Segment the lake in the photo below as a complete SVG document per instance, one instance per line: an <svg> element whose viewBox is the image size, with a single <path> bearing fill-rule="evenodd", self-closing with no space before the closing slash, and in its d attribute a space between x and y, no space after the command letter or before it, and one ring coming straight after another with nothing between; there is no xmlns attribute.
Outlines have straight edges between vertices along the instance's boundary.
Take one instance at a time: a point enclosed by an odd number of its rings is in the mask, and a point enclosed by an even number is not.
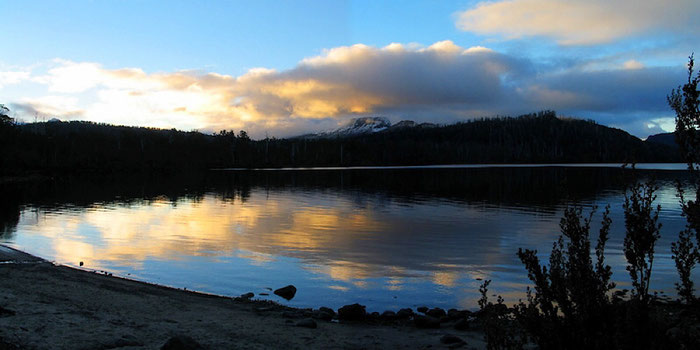
<svg viewBox="0 0 700 350"><path fill-rule="evenodd" d="M685 224L676 193L676 180L688 185L685 165L659 164L640 165L638 170L621 169L618 165L587 165L579 166L457 166L390 168L349 168L245 171L235 170L172 176L84 176L0 185L0 242L58 263L105 271L121 276L181 288L231 296L253 291L257 297L296 307L337 307L358 301L371 311L421 306L476 308L481 279L492 279L490 294L500 294L510 303L522 298L529 281L516 253L519 247L537 249L544 261L559 233L559 221L566 205L598 206L591 235L595 240L604 205L610 204L613 223L606 257L619 288L630 288L621 247L624 236L623 202L625 189L635 177L641 180L655 178L660 187L657 201L661 206L662 238L658 243L651 288L672 296L678 278L670 253L670 245ZM299 289L295 298L287 302L269 291L292 283Z"/></svg>

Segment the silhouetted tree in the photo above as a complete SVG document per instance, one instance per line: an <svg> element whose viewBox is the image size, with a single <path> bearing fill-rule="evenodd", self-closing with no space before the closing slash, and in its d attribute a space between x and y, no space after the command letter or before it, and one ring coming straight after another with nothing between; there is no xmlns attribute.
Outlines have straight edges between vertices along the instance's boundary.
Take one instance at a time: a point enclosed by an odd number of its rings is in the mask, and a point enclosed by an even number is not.
<svg viewBox="0 0 700 350"><path fill-rule="evenodd" d="M638 300L645 304L649 302L649 286L653 265L656 243L660 236L661 224L657 222L661 206L653 206L656 197L654 193L659 187L652 181L644 183L639 183L632 185L625 194L625 201L623 205L625 218L626 233L623 244L623 250L628 263L627 269L632 280L632 295Z"/></svg>
<svg viewBox="0 0 700 350"><path fill-rule="evenodd" d="M676 135L677 141L683 153L683 155L691 170L698 170L698 165L700 161L700 91L698 91L698 84L700 81L700 72L693 78L694 66L694 55L689 56L688 71L688 79L687 83L673 90L667 98L668 103L676 113Z"/></svg>
<svg viewBox="0 0 700 350"><path fill-rule="evenodd" d="M696 194L695 200L685 200L684 191L679 183L677 187L681 200L682 212L687 221L687 227L679 233L679 238L672 246L673 257L680 277L680 282L677 287L680 296L688 302L694 300L693 289L693 282L690 278L691 271L700 260L700 254L698 250L700 246L700 177L698 173L700 166L700 93L697 86L700 81L700 72L693 78L694 68L694 56L690 55L688 65L688 77L686 83L673 90L667 98L669 104L676 114L676 140L680 147L683 156L691 173ZM695 244L691 241L691 236L695 236Z"/></svg>
<svg viewBox="0 0 700 350"><path fill-rule="evenodd" d="M0 124L5 125L9 125L14 123L14 119L9 116L10 109L3 104L0 104Z"/></svg>
<svg viewBox="0 0 700 350"><path fill-rule="evenodd" d="M613 319L611 315L611 300L608 292L616 286L611 281L611 268L604 262L604 252L610 228L609 207L606 207L595 248L596 262L591 259L590 227L593 211L584 219L581 208L567 208L560 223L561 235L554 244L549 261L549 267L540 264L536 251L519 249L518 256L528 272L529 279L534 283L535 290L534 295L528 287L528 303L521 302L515 310L524 328L534 337L536 343L543 349L579 348L584 349L597 349L610 348L614 343Z"/></svg>

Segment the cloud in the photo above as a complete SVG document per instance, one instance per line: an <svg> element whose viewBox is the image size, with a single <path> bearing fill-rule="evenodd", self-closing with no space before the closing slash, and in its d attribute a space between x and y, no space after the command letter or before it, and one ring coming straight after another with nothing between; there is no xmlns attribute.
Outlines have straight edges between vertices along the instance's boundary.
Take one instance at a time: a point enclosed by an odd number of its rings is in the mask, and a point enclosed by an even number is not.
<svg viewBox="0 0 700 350"><path fill-rule="evenodd" d="M616 69L593 71L580 71L576 70L539 76L536 82L549 90L557 93L543 93L526 95L526 100L533 105L550 105L559 110L577 110L581 112L633 112L637 111L654 112L664 112L668 111L666 96L674 86L682 82L684 73L682 69L675 67L651 67L632 69Z"/></svg>
<svg viewBox="0 0 700 350"><path fill-rule="evenodd" d="M337 117L371 113L378 110L414 106L429 106L434 107L456 105L487 106L501 98L503 76L520 69L513 69L522 62L483 47L462 48L449 41L442 41L426 47L412 45L392 44L382 48L361 45L333 48L318 56L305 59L292 69L280 72L262 68L253 69L239 77L196 71L161 72L149 74L137 68L109 70L96 63L55 60L45 74L35 74L30 78L33 82L45 85L52 99L26 99L21 102L28 111L31 107L40 113L67 116L69 110L78 110L55 97L62 95L80 96L85 113L80 115L105 122L165 127L174 125L181 128L214 130L226 128L248 128L259 135L268 130L304 131L300 124L317 129L338 126Z"/></svg>
<svg viewBox="0 0 700 350"><path fill-rule="evenodd" d="M85 111L78 106L79 101L77 97L49 95L35 98L27 98L19 102L12 103L11 106L14 111L25 116L34 117L40 117L45 118L49 116L61 119L77 119L85 117Z"/></svg>
<svg viewBox="0 0 700 350"><path fill-rule="evenodd" d="M495 35L507 39L514 39L537 36L549 37L562 45L585 45L609 43L622 38L645 34L658 34L659 31L672 32L676 34L695 35L700 26L695 15L700 12L700 2L692 0L504 0L492 2L482 2L472 8L457 14L456 26L460 29L485 35Z"/></svg>
<svg viewBox="0 0 700 350"><path fill-rule="evenodd" d="M636 60L632 59L630 60L628 60L623 63L623 68L626 69L640 69L644 67L644 64Z"/></svg>
<svg viewBox="0 0 700 350"><path fill-rule="evenodd" d="M25 80L40 84L47 91L12 102L30 121L36 112L43 117L57 116L61 119L84 119L107 123L208 131L246 129L252 137L276 136L282 137L335 128L353 116L382 114L396 121L403 119L434 122L452 122L469 118L508 114L512 115L546 109L554 109L563 113L585 117L598 116L607 124L630 125L643 115L646 120L668 116L665 95L683 80L683 67L647 67L634 60L600 67L578 63L550 66L480 47L463 48L450 41L441 41L428 46L393 44L379 48L360 44L330 49L317 56L304 59L292 69L281 71L255 67L239 77L195 70L149 73L137 68L108 69L96 63L56 60L42 73L32 72Z"/></svg>
<svg viewBox="0 0 700 350"><path fill-rule="evenodd" d="M6 86L16 84L29 79L30 75L30 71L0 71L0 89Z"/></svg>
<svg viewBox="0 0 700 350"><path fill-rule="evenodd" d="M392 44L380 49L363 45L334 48L319 56L306 59L293 69L285 72L255 71L237 79L236 91L242 100L236 107L252 113L254 109L268 116L283 117L291 115L308 118L323 118L345 114L366 113L378 108L401 105L441 105L457 103L487 104L500 93L502 75L512 70L515 60L483 48L465 50L449 41L442 41L425 48L413 48L398 44Z"/></svg>

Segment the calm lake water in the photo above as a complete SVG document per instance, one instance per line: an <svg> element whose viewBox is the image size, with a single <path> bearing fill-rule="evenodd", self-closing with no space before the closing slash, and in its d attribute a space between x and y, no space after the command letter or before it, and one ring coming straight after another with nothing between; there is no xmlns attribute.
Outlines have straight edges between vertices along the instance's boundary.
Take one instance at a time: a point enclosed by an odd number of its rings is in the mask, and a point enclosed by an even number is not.
<svg viewBox="0 0 700 350"><path fill-rule="evenodd" d="M207 174L156 178L70 178L0 186L0 241L61 264L76 265L83 260L86 268L107 271L122 276L176 287L232 296L252 291L259 297L298 307L336 307L355 302L367 305L370 311L421 306L475 308L481 279L493 279L490 290L513 302L522 297L529 282L516 253L519 247L537 249L544 261L559 233L559 221L566 205L599 206L592 233L596 237L603 206L610 203L613 221L612 234L606 253L620 288L630 287L621 248L624 235L623 194L634 173L630 170L621 170L617 165L589 166L529 166L405 168L260 171L213 171ZM658 242L651 288L673 295L677 275L670 254L670 245L684 225L674 183L687 180L684 165L642 165L635 173L639 179L655 178L660 186L657 202L661 205L662 239ZM299 289L295 299L286 302L268 290L293 284Z"/></svg>

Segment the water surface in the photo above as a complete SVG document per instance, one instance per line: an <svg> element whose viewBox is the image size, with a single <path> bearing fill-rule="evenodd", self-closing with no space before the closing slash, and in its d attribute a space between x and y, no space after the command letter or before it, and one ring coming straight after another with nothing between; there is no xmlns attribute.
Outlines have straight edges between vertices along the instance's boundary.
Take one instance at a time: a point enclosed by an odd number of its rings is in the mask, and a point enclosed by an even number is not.
<svg viewBox="0 0 700 350"><path fill-rule="evenodd" d="M520 247L538 249L544 260L559 232L558 224L565 206L577 203L587 208L611 205L613 224L607 259L621 288L630 287L621 248L624 230L622 207L624 189L632 180L633 172L614 165L556 166L474 167L455 166L422 168L309 169L304 171L218 171L202 175L159 177L72 178L2 186L3 203L0 209L0 241L37 255L64 264L77 265L81 260L87 268L108 271L118 275L183 288L233 296L251 291L260 297L300 307L338 306L359 301L373 311L420 306L475 308L481 279L492 279L491 290L514 302L522 296L529 281L515 254ZM645 165L633 173L640 179L657 178L663 227L653 274L652 288L673 295L673 283L678 280L670 255L670 244L685 224L676 195L675 180L687 181L683 165ZM298 288L297 296L289 303L273 295L258 295L290 283ZM600 212L593 219L600 222Z"/></svg>

